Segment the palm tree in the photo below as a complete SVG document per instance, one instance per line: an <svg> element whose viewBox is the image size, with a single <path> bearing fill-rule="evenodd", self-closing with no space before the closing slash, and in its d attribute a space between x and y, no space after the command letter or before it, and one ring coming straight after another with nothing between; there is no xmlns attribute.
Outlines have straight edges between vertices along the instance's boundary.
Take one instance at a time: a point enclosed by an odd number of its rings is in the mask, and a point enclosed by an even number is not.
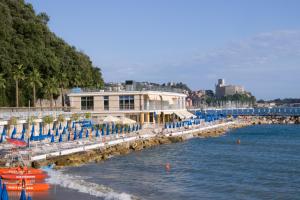
<svg viewBox="0 0 300 200"><path fill-rule="evenodd" d="M69 85L68 78L66 73L63 72L59 74L58 78L58 82L60 89L60 93L62 100L62 107L64 107L64 102L65 104L64 97L64 89Z"/></svg>
<svg viewBox="0 0 300 200"><path fill-rule="evenodd" d="M6 80L3 76L5 75L2 73L0 73L0 84L1 98L1 104L6 101L2 98L5 98L4 92L6 91L4 91L6 87Z"/></svg>
<svg viewBox="0 0 300 200"><path fill-rule="evenodd" d="M0 73L0 89L5 89L6 87L6 78L5 80L3 76L5 75L2 73Z"/></svg>
<svg viewBox="0 0 300 200"><path fill-rule="evenodd" d="M24 69L22 64L20 64L16 66L13 71L13 79L15 80L16 88L16 107L19 107L19 80L24 80L25 78Z"/></svg>
<svg viewBox="0 0 300 200"><path fill-rule="evenodd" d="M41 87L42 87L42 83L41 80L42 82L41 76L39 72L36 68L33 68L33 69L29 75L29 77L28 81L30 86L32 87L33 91L33 107L35 107L36 99L36 86Z"/></svg>
<svg viewBox="0 0 300 200"><path fill-rule="evenodd" d="M51 78L46 80L44 86L45 84L44 90L47 98L50 98L50 106L52 110L53 107L53 96L54 94L58 94L58 85L57 80L53 77Z"/></svg>

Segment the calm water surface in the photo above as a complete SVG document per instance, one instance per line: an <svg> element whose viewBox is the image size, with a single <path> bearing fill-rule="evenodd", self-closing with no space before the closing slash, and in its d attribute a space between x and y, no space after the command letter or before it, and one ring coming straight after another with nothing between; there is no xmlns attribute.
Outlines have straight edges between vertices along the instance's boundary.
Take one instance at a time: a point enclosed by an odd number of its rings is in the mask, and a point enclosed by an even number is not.
<svg viewBox="0 0 300 200"><path fill-rule="evenodd" d="M74 168L69 168L62 173L52 172L56 174L49 181L56 184L48 194L34 194L34 200L43 199L47 200L58 199L127 199L131 195L139 198L152 200L161 199L167 200L186 199L196 200L201 199L292 199L300 199L300 126L294 125L260 125L230 131L227 135L217 138L202 139L198 138L181 143L160 146L123 156L115 157L105 162ZM171 167L170 171L165 170L165 163L170 163ZM241 145L236 144L237 139L241 139Z"/></svg>

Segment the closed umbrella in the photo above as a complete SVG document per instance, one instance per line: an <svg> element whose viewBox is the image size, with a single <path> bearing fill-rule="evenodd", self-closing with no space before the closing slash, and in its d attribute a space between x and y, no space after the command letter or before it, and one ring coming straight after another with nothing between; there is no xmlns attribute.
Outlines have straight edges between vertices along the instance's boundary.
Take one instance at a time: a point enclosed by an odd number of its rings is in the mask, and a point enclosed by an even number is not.
<svg viewBox="0 0 300 200"><path fill-rule="evenodd" d="M70 141L70 137L71 137L70 133L68 133L68 141Z"/></svg>
<svg viewBox="0 0 300 200"><path fill-rule="evenodd" d="M22 134L26 132L26 128L25 127L23 123Z"/></svg>
<svg viewBox="0 0 300 200"><path fill-rule="evenodd" d="M24 189L22 189L20 197L20 200L26 200L26 194Z"/></svg>
<svg viewBox="0 0 300 200"><path fill-rule="evenodd" d="M123 132L123 126L121 126L120 129L120 134L124 133Z"/></svg>
<svg viewBox="0 0 300 200"><path fill-rule="evenodd" d="M102 134L101 132L101 135L104 136L104 126L101 130Z"/></svg>
<svg viewBox="0 0 300 200"><path fill-rule="evenodd" d="M74 137L73 140L76 140L77 138L77 131L75 129L74 133Z"/></svg>
<svg viewBox="0 0 300 200"><path fill-rule="evenodd" d="M53 134L51 137L51 143L54 143L55 139Z"/></svg>
<svg viewBox="0 0 300 200"><path fill-rule="evenodd" d="M86 133L86 138L90 137L89 136L89 132L87 128Z"/></svg>
<svg viewBox="0 0 300 200"><path fill-rule="evenodd" d="M83 129L81 129L79 135L79 139L82 139Z"/></svg>
<svg viewBox="0 0 300 200"><path fill-rule="evenodd" d="M106 135L109 135L110 129L109 131L109 126L107 126L106 129Z"/></svg>
<svg viewBox="0 0 300 200"><path fill-rule="evenodd" d="M59 129L60 130L62 130L62 124L60 122Z"/></svg>
<svg viewBox="0 0 300 200"><path fill-rule="evenodd" d="M62 134L60 134L59 141L60 142L62 142L63 141Z"/></svg>
<svg viewBox="0 0 300 200"><path fill-rule="evenodd" d="M66 134L66 128L64 126L62 133L62 134Z"/></svg>
<svg viewBox="0 0 300 200"><path fill-rule="evenodd" d="M54 135L58 136L59 134L59 132L57 128L56 129L56 134Z"/></svg>
<svg viewBox="0 0 300 200"><path fill-rule="evenodd" d="M72 129L76 128L75 127L75 122L72 122Z"/></svg>
<svg viewBox="0 0 300 200"><path fill-rule="evenodd" d="M2 188L2 180L0 176L0 198L1 200Z"/></svg>
<svg viewBox="0 0 300 200"><path fill-rule="evenodd" d="M50 137L51 136L51 132L50 128L49 128L47 136Z"/></svg>
<svg viewBox="0 0 300 200"><path fill-rule="evenodd" d="M54 122L53 125L52 130L54 131L56 127L55 124L56 126L56 122Z"/></svg>
<svg viewBox="0 0 300 200"><path fill-rule="evenodd" d="M29 196L28 195L27 200L32 200L31 196Z"/></svg>
<svg viewBox="0 0 300 200"><path fill-rule="evenodd" d="M97 127L96 133L96 137L99 137L99 129Z"/></svg>
<svg viewBox="0 0 300 200"><path fill-rule="evenodd" d="M15 126L12 132L11 137L13 139L16 133L16 128Z"/></svg>
<svg viewBox="0 0 300 200"><path fill-rule="evenodd" d="M1 200L9 200L8 193L7 194L6 184L3 184L3 188L1 196Z"/></svg>
<svg viewBox="0 0 300 200"><path fill-rule="evenodd" d="M25 133L22 132L20 140L24 140L25 138Z"/></svg>

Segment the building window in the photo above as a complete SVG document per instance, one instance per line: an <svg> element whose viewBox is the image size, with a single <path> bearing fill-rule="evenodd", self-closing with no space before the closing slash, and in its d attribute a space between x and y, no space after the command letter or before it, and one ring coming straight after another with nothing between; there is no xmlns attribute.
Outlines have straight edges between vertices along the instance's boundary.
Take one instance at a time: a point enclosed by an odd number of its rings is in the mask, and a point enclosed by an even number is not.
<svg viewBox="0 0 300 200"><path fill-rule="evenodd" d="M134 97L133 95L127 96L123 95L125 96L119 96L119 106L120 110L133 110L134 108Z"/></svg>
<svg viewBox="0 0 300 200"><path fill-rule="evenodd" d="M109 96L104 96L104 110L109 110Z"/></svg>
<svg viewBox="0 0 300 200"><path fill-rule="evenodd" d="M81 110L93 110L94 108L94 98L93 96L89 96L87 97L81 97Z"/></svg>

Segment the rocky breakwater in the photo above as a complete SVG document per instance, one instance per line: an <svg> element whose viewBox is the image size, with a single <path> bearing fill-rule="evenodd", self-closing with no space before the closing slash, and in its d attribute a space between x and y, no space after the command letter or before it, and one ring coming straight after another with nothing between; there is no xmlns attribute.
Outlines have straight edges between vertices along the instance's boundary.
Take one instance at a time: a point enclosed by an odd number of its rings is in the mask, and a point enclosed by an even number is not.
<svg viewBox="0 0 300 200"><path fill-rule="evenodd" d="M189 134L184 134L177 136L172 136L172 134L168 136L160 134L157 134L156 136L149 138L141 138L135 141L131 142L126 142L119 144L115 145L87 151L73 154L55 157L49 158L45 160L32 162L32 166L36 168L53 164L55 164L56 168L61 168L67 166L78 166L87 163L96 162L100 162L108 159L113 156L125 155L133 151L139 151L145 148L150 148L154 146L173 143L180 142L184 141L190 138ZM218 127L218 128L202 130L197 131L192 134L192 137L217 137L226 133L228 129L239 128L250 124L246 123L234 123L234 124Z"/></svg>
<svg viewBox="0 0 300 200"><path fill-rule="evenodd" d="M300 124L300 117L294 117L286 116L288 117L282 116L268 116L264 117L256 117L252 118L252 123L253 125L258 124Z"/></svg>

